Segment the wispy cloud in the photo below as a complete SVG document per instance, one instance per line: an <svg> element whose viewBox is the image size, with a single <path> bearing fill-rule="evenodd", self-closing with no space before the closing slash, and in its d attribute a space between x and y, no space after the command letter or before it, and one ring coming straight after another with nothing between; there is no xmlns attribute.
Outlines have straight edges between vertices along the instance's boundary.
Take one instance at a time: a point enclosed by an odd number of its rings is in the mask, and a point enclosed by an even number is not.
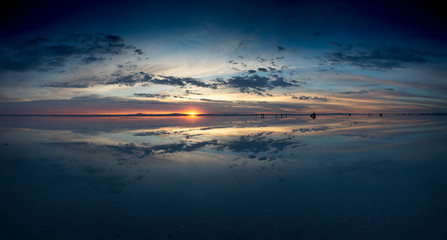
<svg viewBox="0 0 447 240"><path fill-rule="evenodd" d="M309 100L316 101L320 101L324 102L328 101L326 97L309 96L292 96L292 99L304 100L308 101Z"/></svg>
<svg viewBox="0 0 447 240"><path fill-rule="evenodd" d="M361 91L351 91L341 92L341 94L365 94L369 92L370 91L363 90L359 90Z"/></svg>
<svg viewBox="0 0 447 240"><path fill-rule="evenodd" d="M134 96L139 97L152 98L161 99L165 99L170 97L172 95L166 94L162 94L154 93L156 94L146 93L134 93Z"/></svg>

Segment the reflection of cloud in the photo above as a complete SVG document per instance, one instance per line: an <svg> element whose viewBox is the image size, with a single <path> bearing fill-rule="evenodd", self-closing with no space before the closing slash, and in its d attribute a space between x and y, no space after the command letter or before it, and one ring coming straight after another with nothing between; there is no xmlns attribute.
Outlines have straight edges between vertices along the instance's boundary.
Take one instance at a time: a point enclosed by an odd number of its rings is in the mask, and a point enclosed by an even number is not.
<svg viewBox="0 0 447 240"><path fill-rule="evenodd" d="M184 152L189 152L198 150L208 145L217 145L219 141L215 140L209 140L211 141L206 141L198 142L190 144L184 143L185 142L179 143L167 144L157 145L150 147L151 150L159 154L169 153Z"/></svg>
<svg viewBox="0 0 447 240"><path fill-rule="evenodd" d="M166 135L170 134L170 133L164 130L159 130L161 131L155 131L147 132L137 133L133 135L135 136L155 136Z"/></svg>
<svg viewBox="0 0 447 240"><path fill-rule="evenodd" d="M185 142L164 144L154 145L145 144L141 145L137 145L134 143L116 144L102 145L85 142L66 142L46 143L45 145L56 147L63 147L85 152L85 151L89 152L96 153L100 152L105 153L107 152L112 155L128 155L133 156L137 158L143 158L150 155L154 155L171 153L171 154L179 152L189 152L198 150L208 145L213 146L219 145L217 140L210 140L206 141L191 143L189 144ZM148 136L146 135L139 135L142 136Z"/></svg>
<svg viewBox="0 0 447 240"><path fill-rule="evenodd" d="M240 137L239 139L230 141L219 146L220 149L227 148L232 151L237 152L257 153L264 152L271 152L275 153L276 152L283 151L286 146L292 146L296 144L296 142L293 142L288 139L284 139L276 140L272 138L267 138L260 133L255 135L245 135Z"/></svg>
<svg viewBox="0 0 447 240"><path fill-rule="evenodd" d="M271 133L258 133L260 134L245 135L241 136L236 139L226 140L219 140L215 139L195 142L188 142L184 141L164 144L151 145L146 143L138 145L134 143L114 144L103 145L84 142L66 142L46 143L45 145L56 147L60 147L72 149L78 151L94 153L108 154L112 156L119 156L124 155L131 156L136 159L147 158L145 157L169 154L173 154L183 152L189 152L201 150L205 147L219 151L229 150L233 152L244 153L252 153L256 154L261 153L275 154L283 151L286 147L295 146L298 142L291 140L293 138L279 139L270 138ZM167 131L160 131L146 132L134 134L134 136L157 136L169 134ZM204 134L184 134L184 139L191 139L191 137L203 135ZM273 155L268 159L275 159ZM257 156L261 158L266 156Z"/></svg>
<svg viewBox="0 0 447 240"><path fill-rule="evenodd" d="M114 150L118 153L123 154L134 155L139 157L140 158L145 157L143 156L152 154L152 150L150 148L143 146L139 146L133 143L127 143L127 144L107 145L103 147L105 147Z"/></svg>
<svg viewBox="0 0 447 240"><path fill-rule="evenodd" d="M317 132L324 131L328 130L328 127L322 127L320 128L307 128L293 129L292 132L298 132L302 133L311 132Z"/></svg>

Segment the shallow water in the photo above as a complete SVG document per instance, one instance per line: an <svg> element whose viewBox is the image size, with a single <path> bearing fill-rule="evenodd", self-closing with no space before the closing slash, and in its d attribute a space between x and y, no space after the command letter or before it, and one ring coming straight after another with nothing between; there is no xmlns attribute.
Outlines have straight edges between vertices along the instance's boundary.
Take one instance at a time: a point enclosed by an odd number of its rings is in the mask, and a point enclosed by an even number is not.
<svg viewBox="0 0 447 240"><path fill-rule="evenodd" d="M447 157L447 116L317 116L316 120L303 115L280 119L269 116L261 120L250 116L208 117L0 117L0 239L444 239L447 235Z"/></svg>

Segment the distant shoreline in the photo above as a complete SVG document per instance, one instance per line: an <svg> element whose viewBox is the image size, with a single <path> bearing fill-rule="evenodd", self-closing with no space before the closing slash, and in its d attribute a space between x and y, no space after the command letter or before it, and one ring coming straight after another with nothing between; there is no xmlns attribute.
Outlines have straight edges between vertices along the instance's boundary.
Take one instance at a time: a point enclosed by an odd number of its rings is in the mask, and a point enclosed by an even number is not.
<svg viewBox="0 0 447 240"><path fill-rule="evenodd" d="M270 116L299 116L307 116L310 114L291 114L277 113L279 114L271 113L261 113L239 114L197 114L193 115L187 114L174 113L172 114L0 114L0 117L175 117L184 116L188 117L199 116L235 116L255 116L259 115ZM384 116L389 115L407 115L409 116L416 115L447 116L447 113L404 113L406 114L398 113L392 114L383 114ZM356 115L361 116L379 116L380 113L368 114L370 113L351 113L352 116ZM348 113L321 113L317 115L333 115L339 116L348 115Z"/></svg>

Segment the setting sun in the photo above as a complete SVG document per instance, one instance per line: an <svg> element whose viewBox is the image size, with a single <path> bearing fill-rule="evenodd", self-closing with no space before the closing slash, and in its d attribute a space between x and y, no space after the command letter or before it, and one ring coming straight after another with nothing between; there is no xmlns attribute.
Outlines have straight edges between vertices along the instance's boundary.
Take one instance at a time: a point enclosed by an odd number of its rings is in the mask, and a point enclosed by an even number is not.
<svg viewBox="0 0 447 240"><path fill-rule="evenodd" d="M195 112L189 112L188 115L193 116L197 115L197 113Z"/></svg>

